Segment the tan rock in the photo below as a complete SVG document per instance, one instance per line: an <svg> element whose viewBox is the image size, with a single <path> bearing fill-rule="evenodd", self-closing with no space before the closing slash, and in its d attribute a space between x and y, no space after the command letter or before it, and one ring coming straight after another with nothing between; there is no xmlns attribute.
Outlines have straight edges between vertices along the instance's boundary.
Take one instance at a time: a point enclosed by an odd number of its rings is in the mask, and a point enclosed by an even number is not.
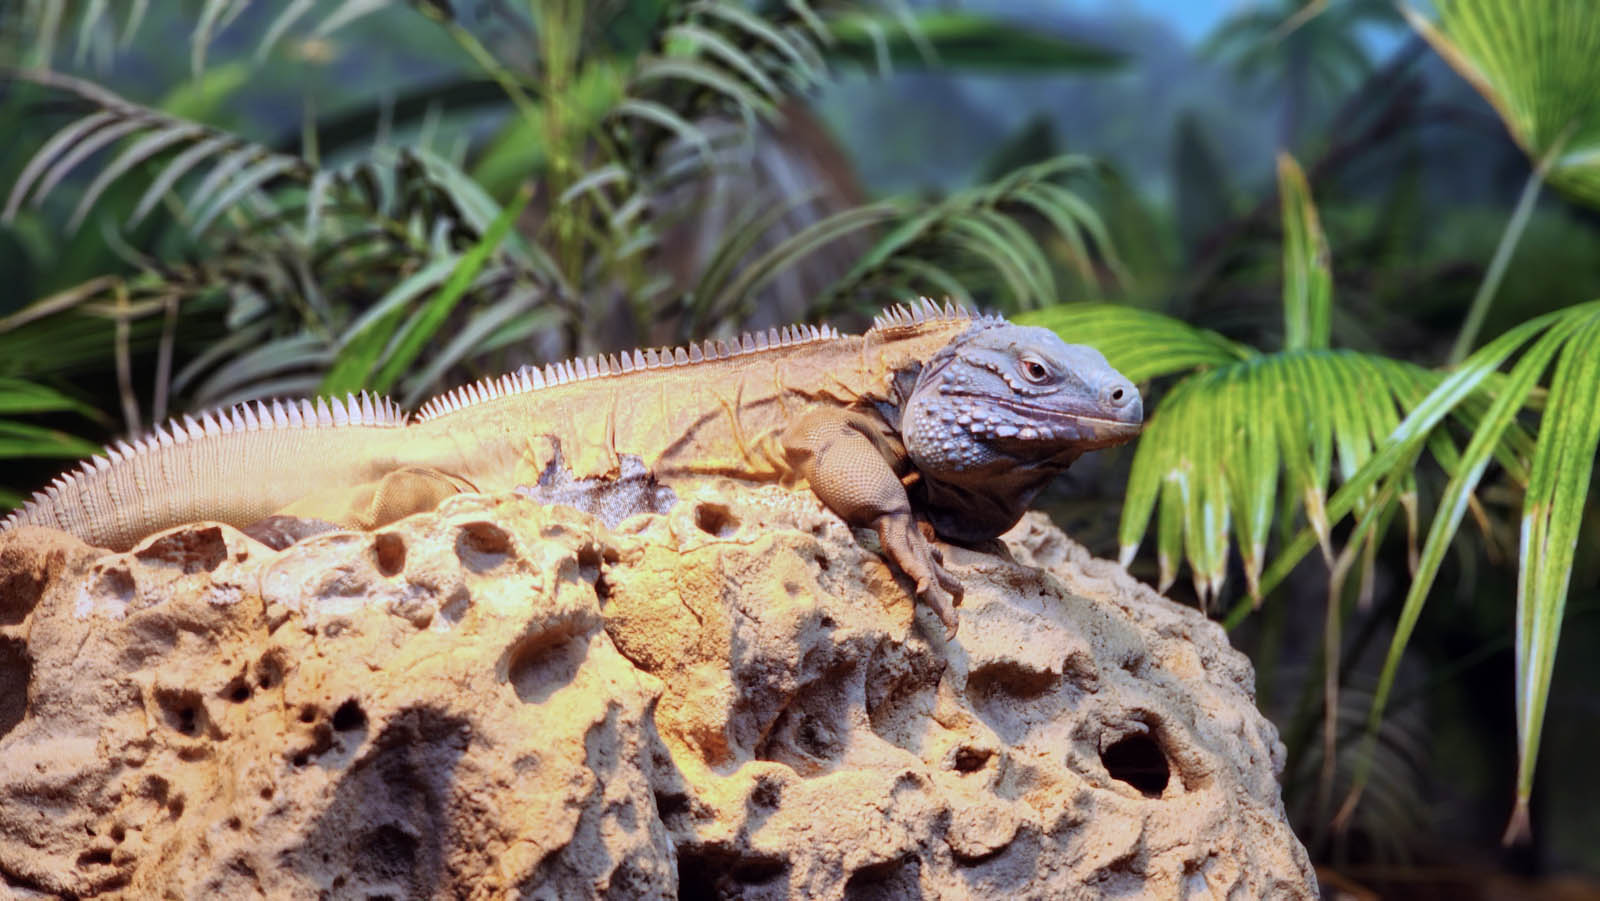
<svg viewBox="0 0 1600 901"><path fill-rule="evenodd" d="M121 555L103 555L62 534L27 528L0 537L0 882L14 893L198 897L729 898L1314 898L1314 881L1305 853L1286 825L1275 778L1283 746L1252 704L1250 667L1214 624L1157 596L1108 562L1094 560L1036 515L1007 537L1014 559L950 548L946 560L968 590L953 643L865 542L801 494L718 485L686 489L671 514L636 516L610 531L588 515L513 498L462 497L375 534L327 533L278 554L223 525L182 526Z"/></svg>

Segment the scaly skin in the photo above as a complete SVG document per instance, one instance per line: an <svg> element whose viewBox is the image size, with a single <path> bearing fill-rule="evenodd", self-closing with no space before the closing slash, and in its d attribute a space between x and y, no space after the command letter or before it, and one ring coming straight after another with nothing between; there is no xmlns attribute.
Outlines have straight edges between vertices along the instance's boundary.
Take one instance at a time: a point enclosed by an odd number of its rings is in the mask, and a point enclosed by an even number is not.
<svg viewBox="0 0 1600 901"><path fill-rule="evenodd" d="M431 401L409 425L391 405L360 399L323 407L319 418L305 402L276 410L259 404L176 424L131 447L123 445L58 481L0 527L30 524L62 528L95 545L123 551L153 532L190 521L222 521L244 529L273 516L368 530L432 508L445 497L465 491L499 493L534 484L556 464L576 479L615 478L624 456L637 457L661 483L708 475L791 484L803 479L822 502L850 524L876 529L885 552L954 635L961 590L918 525L919 517L944 539L969 543L992 539L1013 525L1042 486L1084 452L1132 439L1143 420L1138 391L1090 348L1067 345L1051 333L925 303L919 309L892 309L864 336L807 328L684 349L576 361L481 382Z"/></svg>

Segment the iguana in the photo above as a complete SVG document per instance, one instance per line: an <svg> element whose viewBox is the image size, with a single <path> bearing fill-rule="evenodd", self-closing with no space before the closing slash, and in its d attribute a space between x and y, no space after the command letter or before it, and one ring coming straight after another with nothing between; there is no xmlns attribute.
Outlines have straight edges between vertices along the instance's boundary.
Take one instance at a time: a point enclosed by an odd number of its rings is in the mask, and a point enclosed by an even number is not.
<svg viewBox="0 0 1600 901"><path fill-rule="evenodd" d="M1038 491L1084 452L1129 441L1143 425L1139 391L1092 348L1070 345L1047 331L924 301L888 309L863 335L844 335L829 327L801 325L681 347L588 357L480 381L432 399L410 421L392 402L367 396L249 404L175 421L134 442L120 442L50 485L0 524L0 531L27 523L63 529L94 545L121 551L155 531L193 521L218 521L245 528L273 515L367 530L431 508L451 494L509 492L559 474L570 480L615 478L629 463L665 484L696 475L808 485L822 503L852 525L875 528L885 552L954 635L961 589L919 526L919 519L945 540L971 544L992 539L1015 524Z"/></svg>

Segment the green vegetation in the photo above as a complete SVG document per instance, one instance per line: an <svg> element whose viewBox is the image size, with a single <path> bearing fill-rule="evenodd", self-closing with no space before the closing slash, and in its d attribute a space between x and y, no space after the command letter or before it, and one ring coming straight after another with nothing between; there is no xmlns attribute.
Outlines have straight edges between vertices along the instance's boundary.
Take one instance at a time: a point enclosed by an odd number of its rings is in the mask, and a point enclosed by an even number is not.
<svg viewBox="0 0 1600 901"><path fill-rule="evenodd" d="M1131 456L1099 463L1124 565L1220 614L1256 651L1264 702L1298 677L1299 697L1280 714L1291 757L1285 791L1314 854L1349 858L1351 832L1397 854L1420 827L1416 725L1404 706L1510 647L1516 762L1508 842L1530 840L1540 748L1568 609L1597 610L1591 481L1600 434L1600 218L1600 13L1586 0L1435 0L1428 10L1373 2L1259 4L1220 24L1191 66L1229 73L1260 108L1196 99L1171 122L1171 171L1153 175L1129 154L1064 153L1043 99L1062 85L1127 107L1098 131L1147 144L1144 68L1176 92L1158 36L1145 46L957 10L886 4L645 0L492 2L195 0L167 5L31 0L0 16L0 61L9 66L0 115L16 138L0 152L0 274L15 291L0 301L0 457L18 462L0 486L0 506L13 505L64 459L182 411L275 395L378 389L411 406L447 386L533 360L719 335L791 320L849 320L916 293L999 309L1097 347L1148 391L1149 427ZM939 157L966 132L1004 121L1010 135L986 134L987 157L945 181L960 188L882 195L858 184L843 144L897 163ZM1445 586L1475 598L1473 646L1444 655L1414 647L1445 631L1427 604ZM1301 620L1321 631L1296 668L1278 655ZM1426 652L1443 676L1406 680L1403 667ZM1307 577L1323 586L1324 607L1305 619ZM1475 587L1471 574L1504 560L1505 577ZM187 53L167 62L160 44L182 33ZM1272 148L1281 147L1271 174L1247 165ZM985 96L1034 115L998 116Z"/></svg>

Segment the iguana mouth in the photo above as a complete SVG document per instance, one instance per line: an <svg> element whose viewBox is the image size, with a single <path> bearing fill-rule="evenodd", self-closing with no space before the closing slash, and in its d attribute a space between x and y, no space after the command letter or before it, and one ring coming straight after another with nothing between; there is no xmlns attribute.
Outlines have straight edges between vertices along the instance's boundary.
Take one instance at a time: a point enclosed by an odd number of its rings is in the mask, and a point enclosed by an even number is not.
<svg viewBox="0 0 1600 901"><path fill-rule="evenodd" d="M981 398L984 404L992 408L1001 408L1020 414L1021 422L1012 422L1020 429L1032 425L1034 431L1042 433L1048 430L1057 438L1066 438L1077 441L1093 441L1095 447L1111 446L1133 439L1143 431L1142 409L1139 421L1107 417L1102 407L1087 411L1039 405L1011 399L973 393L949 392L950 396Z"/></svg>

